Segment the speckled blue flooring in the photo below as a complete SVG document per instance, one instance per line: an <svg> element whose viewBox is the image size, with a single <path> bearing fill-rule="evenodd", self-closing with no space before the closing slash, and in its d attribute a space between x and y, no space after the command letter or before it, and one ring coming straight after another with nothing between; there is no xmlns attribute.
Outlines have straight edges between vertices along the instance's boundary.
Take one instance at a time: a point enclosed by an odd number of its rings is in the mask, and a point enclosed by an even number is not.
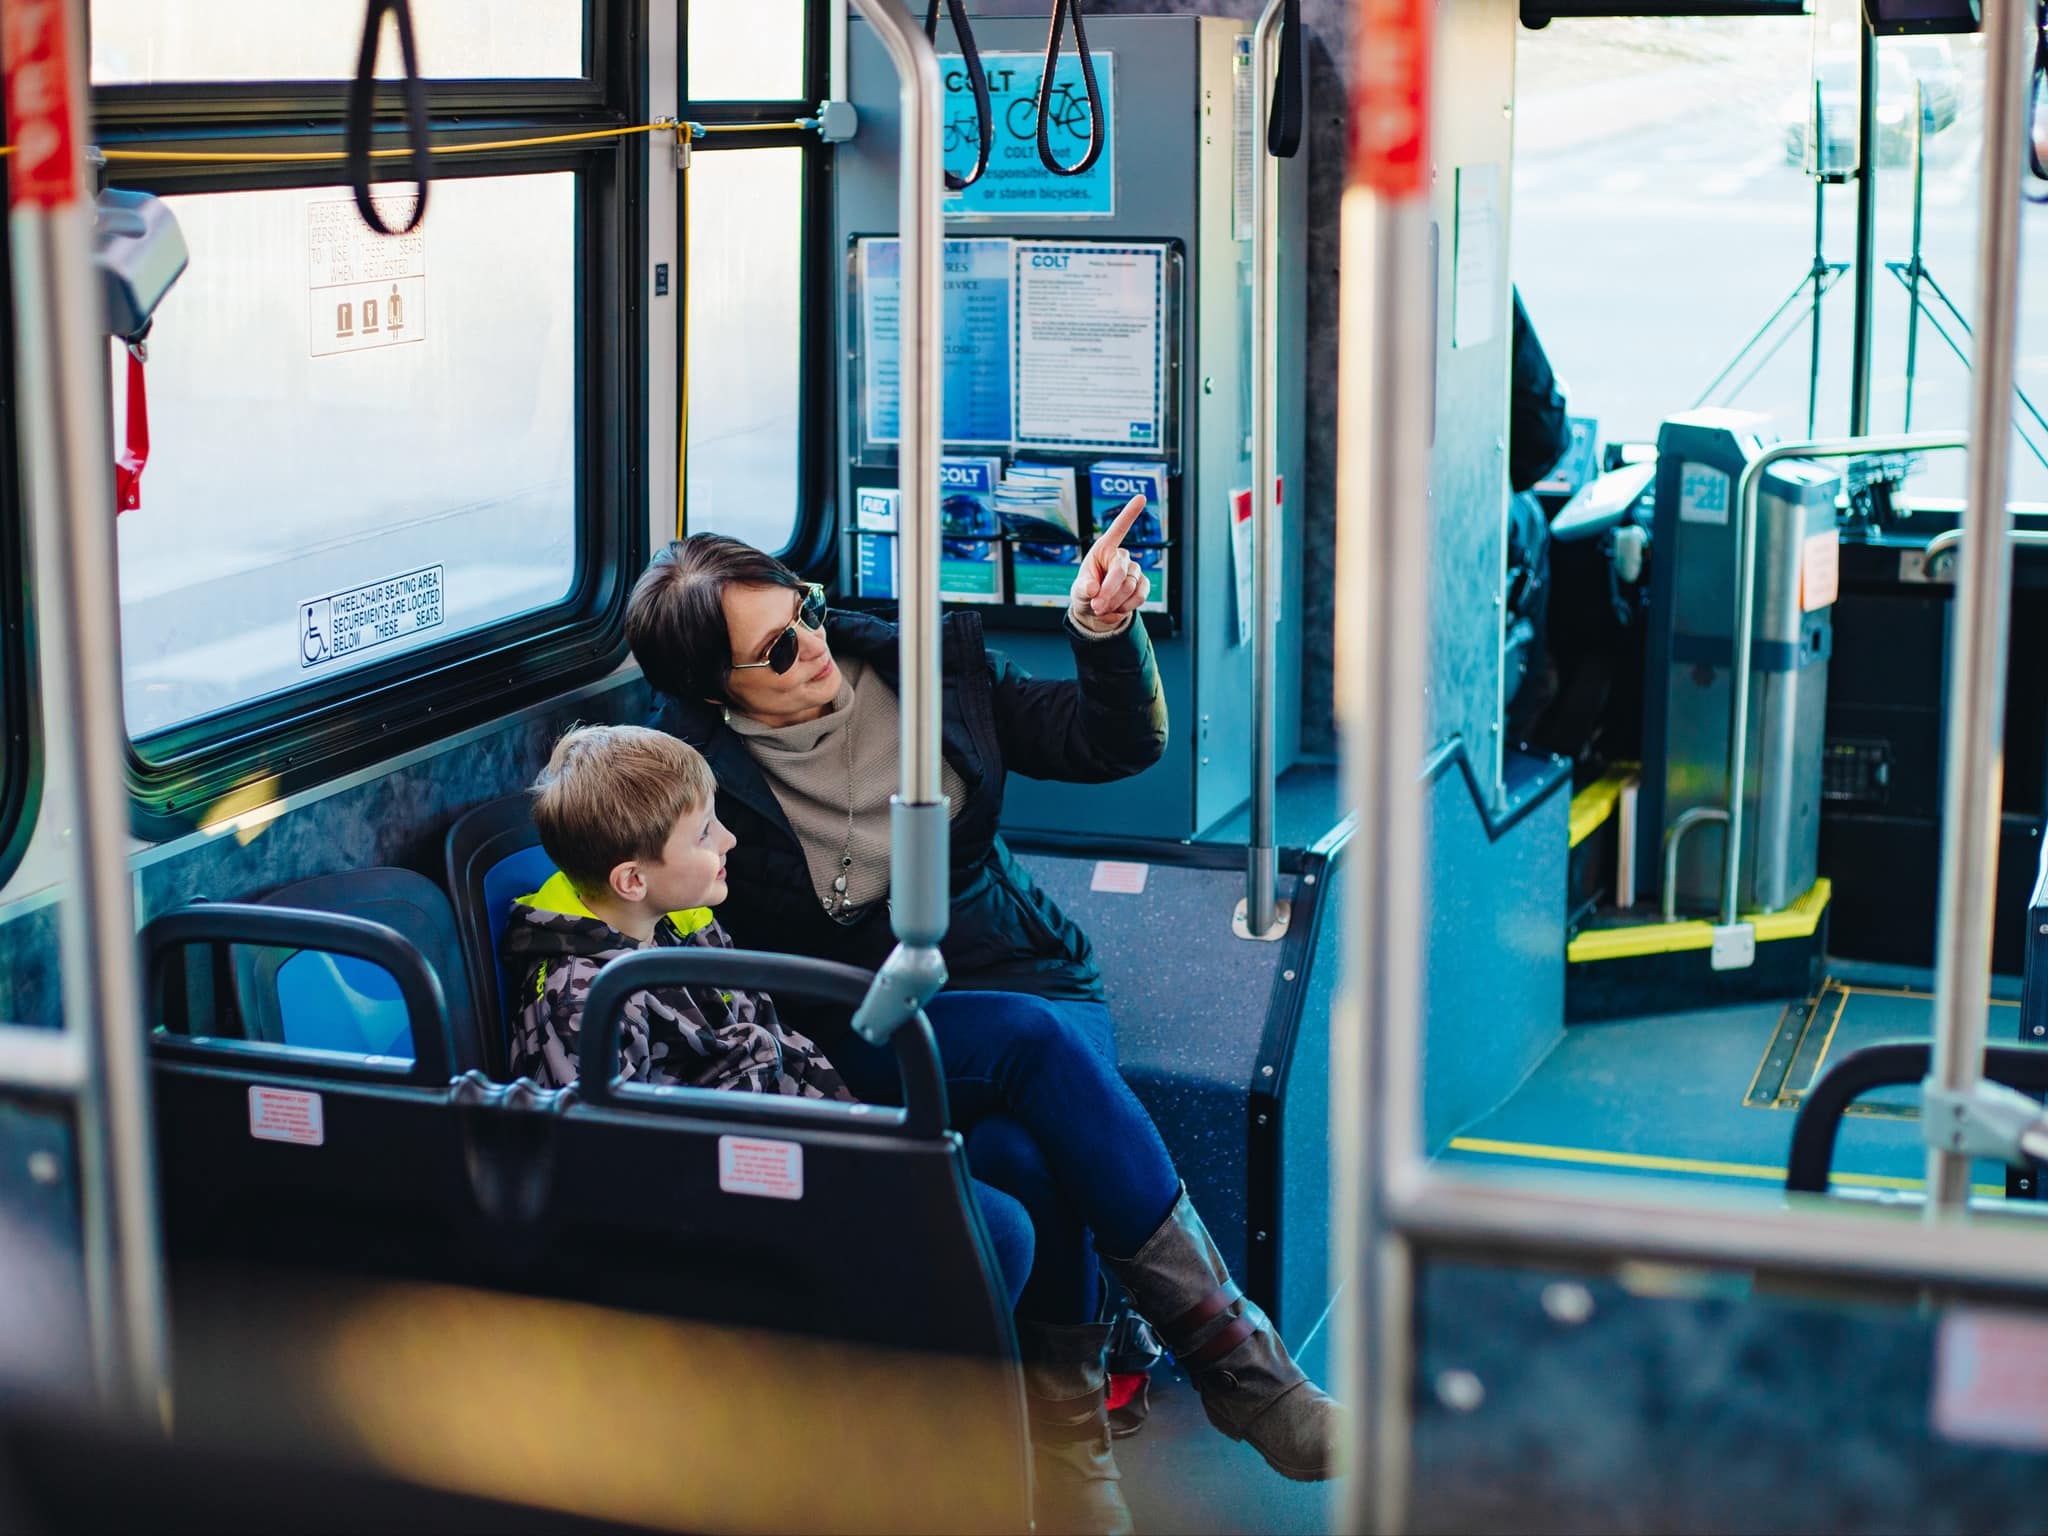
<svg viewBox="0 0 2048 1536"><path fill-rule="evenodd" d="M1845 968L1835 971L1816 998L1789 1005L1791 1031L1799 1043L1793 1067L1771 1080L1770 1046L1788 1021L1787 1004L1772 1003L1572 1027L1508 1100L1455 1135L1441 1154L1447 1161L1506 1164L1777 1189L1782 1181L1798 1099L1816 1073L1851 1050L1881 1040L1927 1038L1933 1001L1920 979ZM1913 1089L1876 1094L1845 1119L1836 1150L1836 1182L1854 1189L1918 1190L1925 1162ZM2011 1038L2011 1002L1992 1001L1992 1038ZM1982 1194L2003 1189L2002 1170L1984 1163L1974 1179Z"/></svg>

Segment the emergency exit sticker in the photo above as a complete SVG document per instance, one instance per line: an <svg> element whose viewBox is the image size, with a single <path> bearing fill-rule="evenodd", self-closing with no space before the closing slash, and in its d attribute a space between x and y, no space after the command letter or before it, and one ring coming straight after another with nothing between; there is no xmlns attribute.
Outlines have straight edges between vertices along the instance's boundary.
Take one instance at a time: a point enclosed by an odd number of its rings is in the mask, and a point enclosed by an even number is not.
<svg viewBox="0 0 2048 1536"><path fill-rule="evenodd" d="M1800 602L1802 613L1832 606L1837 600L1839 588L1840 547L1839 530L1829 529L1806 537L1803 542L1800 575Z"/></svg>
<svg viewBox="0 0 2048 1536"><path fill-rule="evenodd" d="M2035 1451L2048 1448L2048 1323L2028 1315L1959 1309L1942 1316L1936 1341L1936 1365L1931 1418L1936 1433L1951 1441L1997 1445Z"/></svg>
<svg viewBox="0 0 2048 1536"><path fill-rule="evenodd" d="M324 1145L324 1119L322 1097L316 1093L252 1085L248 1090L250 1135L255 1139L314 1146Z"/></svg>
<svg viewBox="0 0 2048 1536"><path fill-rule="evenodd" d="M405 235L381 236L364 224L352 199L326 199L308 203L309 353L317 357L384 348L425 340L427 319L425 224ZM399 229L411 218L415 194L374 196L373 202L386 224Z"/></svg>
<svg viewBox="0 0 2048 1536"><path fill-rule="evenodd" d="M800 1200L803 1195L803 1149L801 1143L724 1135L719 1139L719 1179L721 1189L727 1193L787 1200Z"/></svg>

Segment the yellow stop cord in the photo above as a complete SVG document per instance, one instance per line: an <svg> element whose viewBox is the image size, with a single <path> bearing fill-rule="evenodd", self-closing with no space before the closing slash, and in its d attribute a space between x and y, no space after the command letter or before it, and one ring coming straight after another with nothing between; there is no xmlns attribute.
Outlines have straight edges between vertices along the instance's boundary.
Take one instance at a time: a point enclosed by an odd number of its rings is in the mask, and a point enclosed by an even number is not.
<svg viewBox="0 0 2048 1536"><path fill-rule="evenodd" d="M659 118L651 123L501 140L432 145L429 152L435 156L489 153L615 139L658 132L686 130L692 139L717 136L798 131L812 126L805 119L763 123L706 124ZM339 164L347 159L345 151L190 151L167 147L107 149L100 152L108 163L259 165L286 164ZM414 153L409 146L393 146L369 150L371 159L408 158ZM0 158L16 153L14 145L0 145Z"/></svg>

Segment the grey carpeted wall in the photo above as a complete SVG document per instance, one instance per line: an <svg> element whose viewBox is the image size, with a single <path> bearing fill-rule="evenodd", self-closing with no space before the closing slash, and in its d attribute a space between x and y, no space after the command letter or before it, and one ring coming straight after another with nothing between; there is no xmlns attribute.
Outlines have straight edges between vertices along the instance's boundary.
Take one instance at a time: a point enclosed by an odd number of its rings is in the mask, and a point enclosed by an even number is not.
<svg viewBox="0 0 2048 1536"><path fill-rule="evenodd" d="M1310 411L1305 426L1306 519L1302 742L1303 752L1322 755L1335 752L1332 707L1333 686L1330 644L1333 597L1339 214L1346 152L1345 36L1348 7L1344 0L1302 0L1309 45L1310 98L1306 395ZM1207 14L1257 19L1264 0L1088 0L1088 14Z"/></svg>

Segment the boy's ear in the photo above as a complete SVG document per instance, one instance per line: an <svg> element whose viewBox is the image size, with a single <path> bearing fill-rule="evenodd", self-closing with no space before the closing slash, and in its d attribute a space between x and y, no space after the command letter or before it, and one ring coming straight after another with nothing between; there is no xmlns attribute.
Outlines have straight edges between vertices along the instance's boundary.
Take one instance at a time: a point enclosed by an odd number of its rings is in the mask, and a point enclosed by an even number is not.
<svg viewBox="0 0 2048 1536"><path fill-rule="evenodd" d="M643 871L637 860L626 860L613 867L608 878L608 884L611 891L617 898L630 903L643 900L647 893L647 885Z"/></svg>

